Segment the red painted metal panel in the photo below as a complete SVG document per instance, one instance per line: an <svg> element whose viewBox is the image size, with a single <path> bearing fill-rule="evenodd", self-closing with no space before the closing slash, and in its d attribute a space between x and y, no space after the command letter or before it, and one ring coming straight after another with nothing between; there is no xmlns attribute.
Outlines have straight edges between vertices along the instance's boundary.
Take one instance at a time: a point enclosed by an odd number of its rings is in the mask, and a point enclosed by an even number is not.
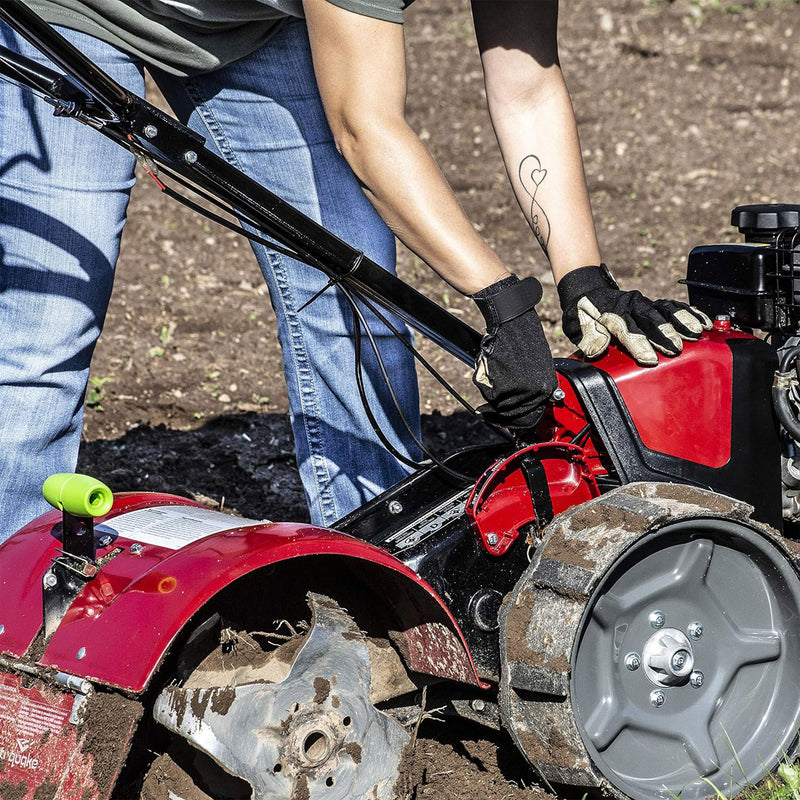
<svg viewBox="0 0 800 800"><path fill-rule="evenodd" d="M480 685L468 648L454 619L435 592L410 569L384 551L355 538L309 525L289 523L256 523L204 510L197 504L169 496L135 494L118 497L110 514L97 523L113 534L143 510L167 518L155 539L142 533L142 543L136 542L137 534L121 535L97 553L103 568L78 595L48 645L40 664L134 692L143 691L174 637L201 606L230 583L256 569L288 559L321 555L333 555L360 560L386 569L401 582L417 607L427 608L427 622L436 623L436 636L427 636L425 625L417 625L410 635L429 640L432 648L446 645L448 677ZM52 512L26 528L0 549L0 561L3 565L3 595L11 601L3 605L25 613L10 616L0 637L2 650L21 656L28 649L42 622L41 579L60 543L49 533L60 517ZM169 515L177 517L184 513L212 514L225 528L185 544L170 528ZM437 642L446 629L450 642Z"/></svg>
<svg viewBox="0 0 800 800"><path fill-rule="evenodd" d="M748 336L744 334L710 331L699 342L685 342L683 354L676 358L660 356L658 366L647 369L639 368L629 357L614 349L597 365L613 377L636 425L643 443L653 450L715 468L724 466L731 456L732 386L732 353L725 341L730 338Z"/></svg>

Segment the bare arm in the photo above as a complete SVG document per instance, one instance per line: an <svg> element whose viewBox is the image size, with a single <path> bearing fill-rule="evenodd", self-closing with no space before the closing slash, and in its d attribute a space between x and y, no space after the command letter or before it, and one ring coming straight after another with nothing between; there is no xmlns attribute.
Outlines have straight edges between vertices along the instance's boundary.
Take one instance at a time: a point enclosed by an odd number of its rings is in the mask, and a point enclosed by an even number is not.
<svg viewBox="0 0 800 800"><path fill-rule="evenodd" d="M490 115L514 192L528 222L550 261L556 281L572 269L601 262L583 169L576 125L569 95L558 63L557 44L558 0L472 0L472 10L483 64Z"/></svg>
<svg viewBox="0 0 800 800"><path fill-rule="evenodd" d="M454 287L469 295L508 275L501 262L474 229L428 151L404 119L406 84L403 26L356 14L322 0L304 0L315 71L326 114L338 147L361 182L371 202L395 234Z"/></svg>

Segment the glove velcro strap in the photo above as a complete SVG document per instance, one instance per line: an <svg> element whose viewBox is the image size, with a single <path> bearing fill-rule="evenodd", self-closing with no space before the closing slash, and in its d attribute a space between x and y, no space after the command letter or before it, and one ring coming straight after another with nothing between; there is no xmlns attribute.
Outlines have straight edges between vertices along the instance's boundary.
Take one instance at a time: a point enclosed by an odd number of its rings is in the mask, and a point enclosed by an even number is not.
<svg viewBox="0 0 800 800"><path fill-rule="evenodd" d="M560 303L564 309L575 304L580 297L595 289L608 288L619 289L606 264L602 263L597 266L586 266L573 270L565 275L559 282L557 287Z"/></svg>
<svg viewBox="0 0 800 800"><path fill-rule="evenodd" d="M520 316L526 312L534 308L541 299L543 291L540 283L536 278L528 277L520 280L505 279L471 296L482 314L486 322L487 328L495 328Z"/></svg>

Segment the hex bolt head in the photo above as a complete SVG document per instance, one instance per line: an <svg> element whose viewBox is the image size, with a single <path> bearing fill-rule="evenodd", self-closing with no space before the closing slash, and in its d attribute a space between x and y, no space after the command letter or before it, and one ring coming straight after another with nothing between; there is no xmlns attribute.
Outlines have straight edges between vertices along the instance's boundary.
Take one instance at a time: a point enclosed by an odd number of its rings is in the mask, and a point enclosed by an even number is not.
<svg viewBox="0 0 800 800"><path fill-rule="evenodd" d="M102 547L106 547L110 545L113 540L112 536L108 535L104 535L99 541L99 545Z"/></svg>
<svg viewBox="0 0 800 800"><path fill-rule="evenodd" d="M496 546L499 540L497 534L493 533L489 533L486 537L487 544L492 547Z"/></svg>
<svg viewBox="0 0 800 800"><path fill-rule="evenodd" d="M635 652L630 652L632 653L627 654L624 660L626 668L630 671L635 671L639 669L641 665L641 659L639 654Z"/></svg>
<svg viewBox="0 0 800 800"><path fill-rule="evenodd" d="M649 614L649 621L651 626L655 629L660 629L665 625L666 619L664 612L659 610L655 610Z"/></svg>
<svg viewBox="0 0 800 800"><path fill-rule="evenodd" d="M133 543L130 548L130 553L133 555L140 556L144 550L143 546L139 543Z"/></svg>
<svg viewBox="0 0 800 800"><path fill-rule="evenodd" d="M188 164L193 164L197 162L198 156L196 152L190 150L185 152L183 157L185 162Z"/></svg>
<svg viewBox="0 0 800 800"><path fill-rule="evenodd" d="M396 500L391 500L388 505L388 509L391 514L396 515L400 514L404 509L403 505L400 501Z"/></svg>
<svg viewBox="0 0 800 800"><path fill-rule="evenodd" d="M683 669L690 655L686 650L679 650L671 656L670 662L672 669L676 671Z"/></svg>
<svg viewBox="0 0 800 800"><path fill-rule="evenodd" d="M143 133L146 138L151 139L155 138L158 134L158 129L155 125L151 124L147 124L143 129Z"/></svg>
<svg viewBox="0 0 800 800"><path fill-rule="evenodd" d="M479 698L471 700L471 707L474 711L479 712L483 712L485 709L485 701Z"/></svg>
<svg viewBox="0 0 800 800"><path fill-rule="evenodd" d="M660 690L655 690L650 693L650 702L654 707L659 708L663 706L666 701L666 697L664 692Z"/></svg>
<svg viewBox="0 0 800 800"><path fill-rule="evenodd" d="M703 634L704 630L703 626L701 622L696 621L689 624L687 628L687 632L690 638L697 640L701 638Z"/></svg>
<svg viewBox="0 0 800 800"><path fill-rule="evenodd" d="M693 671L690 676L690 682L692 686L698 688L702 686L704 682L704 674L699 671Z"/></svg>
<svg viewBox="0 0 800 800"><path fill-rule="evenodd" d="M43 582L46 587L51 588L56 587L58 580L55 574L51 572L47 572L44 577Z"/></svg>
<svg viewBox="0 0 800 800"><path fill-rule="evenodd" d="M566 394L562 388L558 387L553 391L551 396L551 400L557 403L561 402L566 398Z"/></svg>

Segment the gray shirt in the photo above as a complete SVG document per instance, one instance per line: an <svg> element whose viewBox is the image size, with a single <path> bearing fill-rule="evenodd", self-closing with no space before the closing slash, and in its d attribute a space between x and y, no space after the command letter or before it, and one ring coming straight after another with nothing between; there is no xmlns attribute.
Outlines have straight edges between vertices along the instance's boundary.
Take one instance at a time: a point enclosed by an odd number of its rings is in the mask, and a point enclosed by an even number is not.
<svg viewBox="0 0 800 800"><path fill-rule="evenodd" d="M174 74L185 75L212 70L248 55L266 42L285 19L302 16L302 0L27 0L31 8L49 22L87 33L142 58L147 62ZM335 5L368 16L398 23L403 22L403 9L414 0L327 0Z"/></svg>

